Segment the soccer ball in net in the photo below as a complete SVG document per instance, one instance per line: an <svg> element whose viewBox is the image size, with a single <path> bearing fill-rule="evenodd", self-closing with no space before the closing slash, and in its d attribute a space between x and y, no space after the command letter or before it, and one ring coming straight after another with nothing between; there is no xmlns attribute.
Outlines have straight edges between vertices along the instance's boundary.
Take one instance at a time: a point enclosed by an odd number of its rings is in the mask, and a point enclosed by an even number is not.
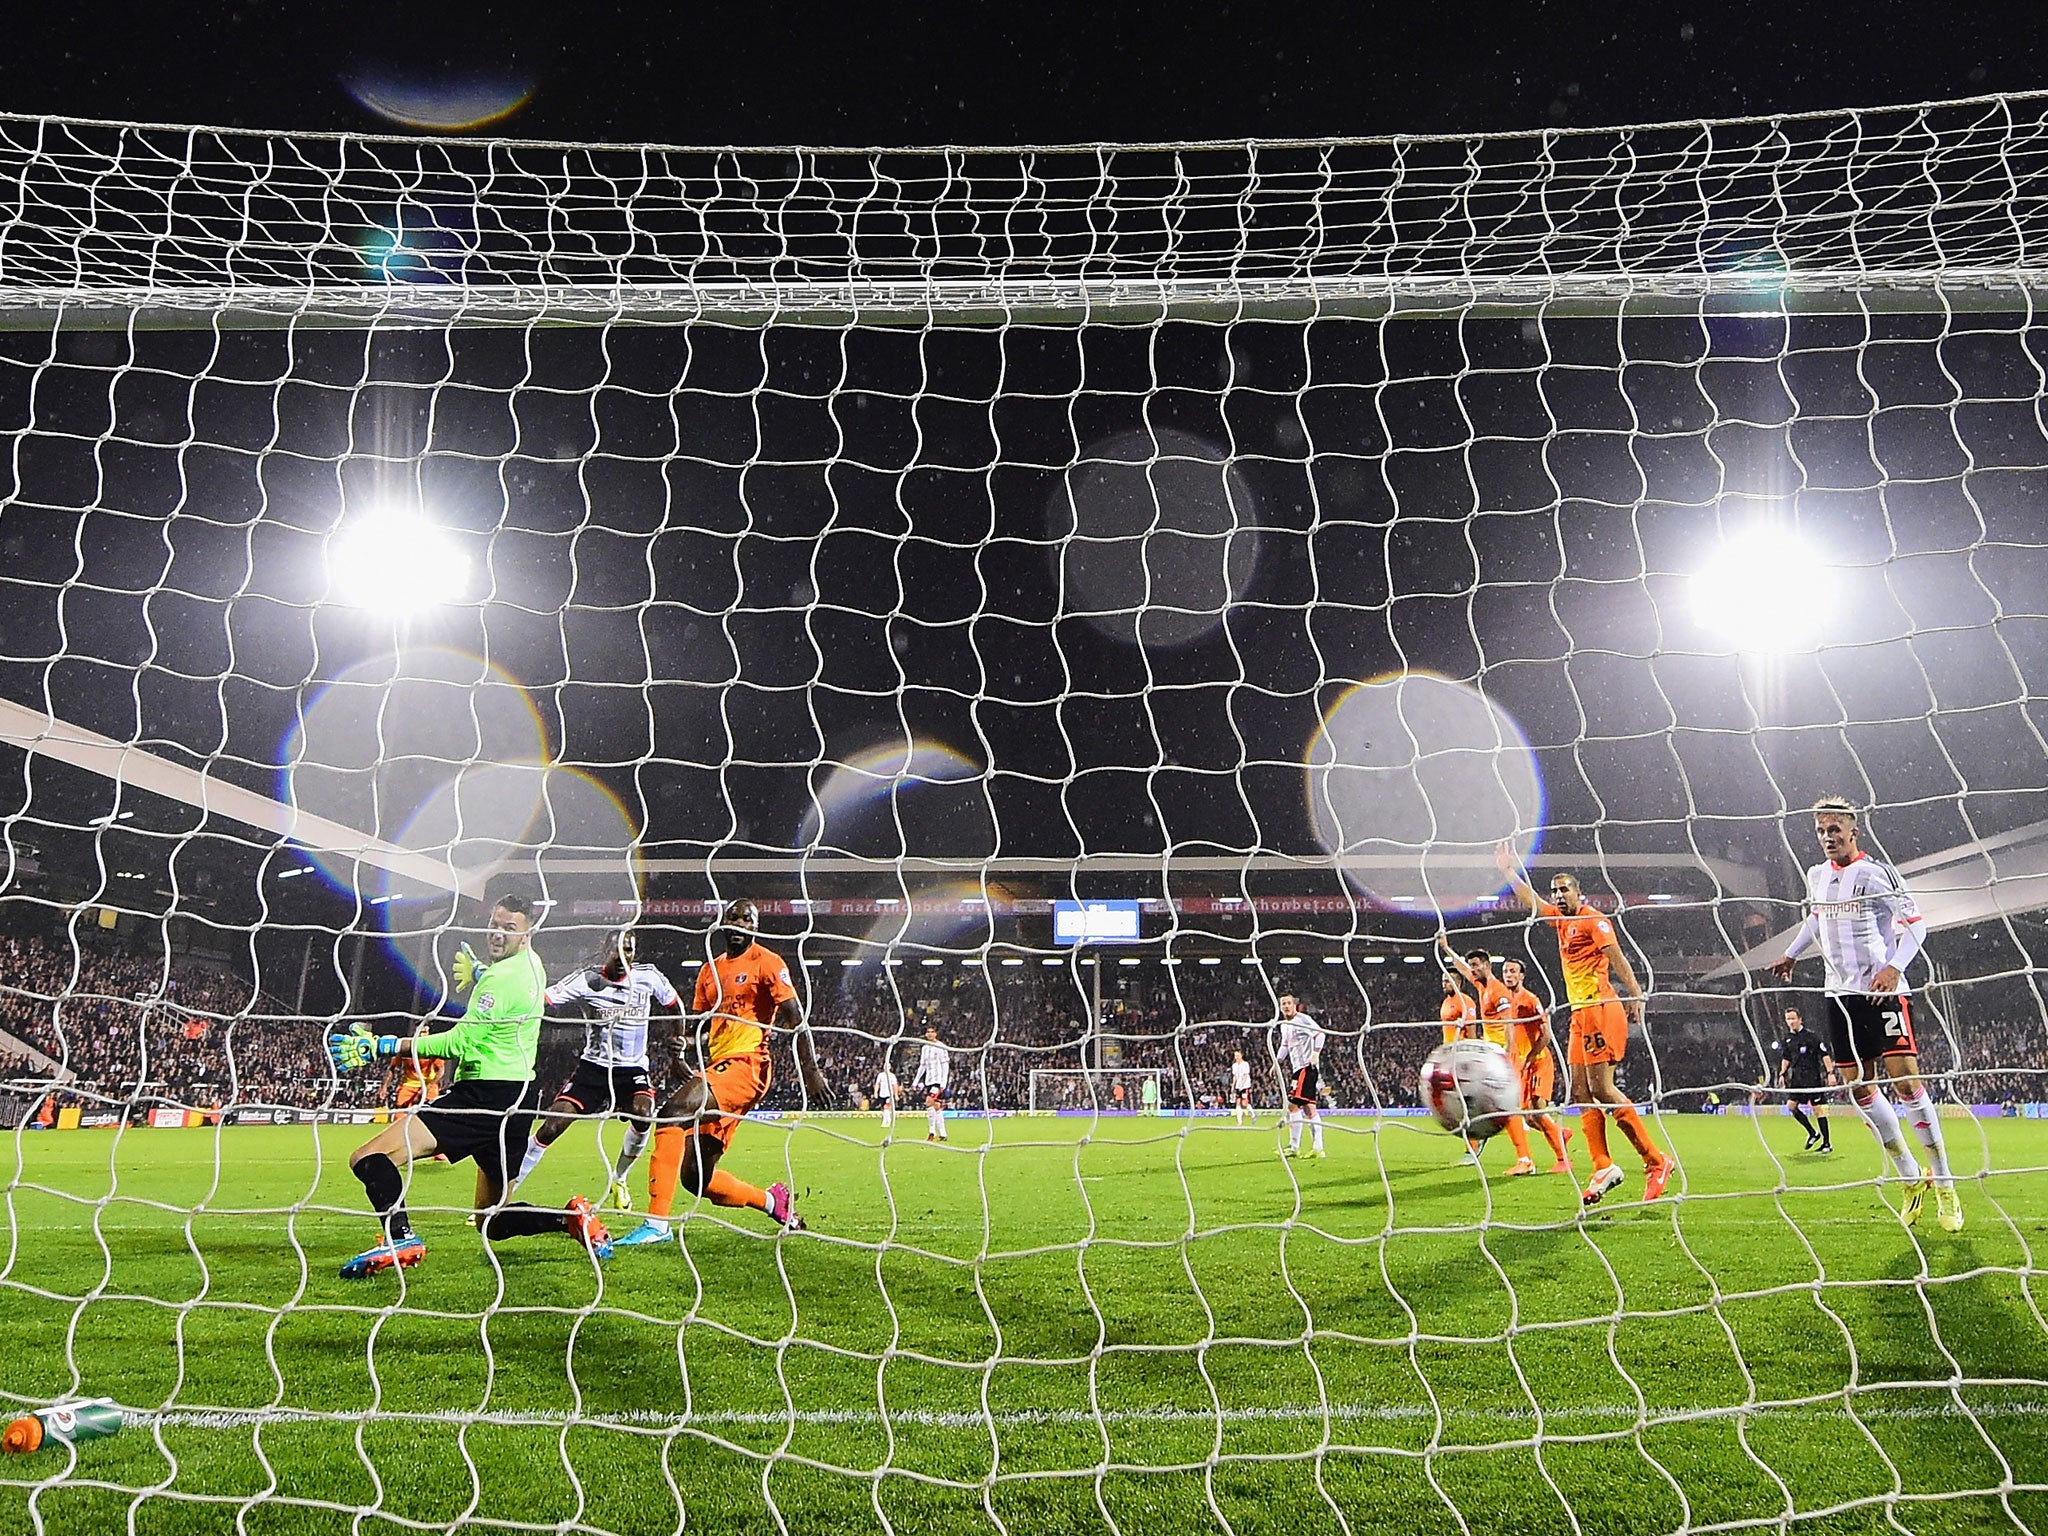
<svg viewBox="0 0 2048 1536"><path fill-rule="evenodd" d="M1446 1130L1478 1141L1499 1132L1508 1116L1520 1109L1520 1079L1504 1048L1487 1040L1468 1039L1443 1043L1427 1056L1419 1077L1420 1102Z"/></svg>

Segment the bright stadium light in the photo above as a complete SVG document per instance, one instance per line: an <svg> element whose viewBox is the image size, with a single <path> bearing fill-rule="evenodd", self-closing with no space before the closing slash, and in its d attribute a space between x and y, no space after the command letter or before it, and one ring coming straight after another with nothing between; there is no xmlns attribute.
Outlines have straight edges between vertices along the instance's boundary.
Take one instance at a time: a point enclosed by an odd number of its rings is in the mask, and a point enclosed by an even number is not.
<svg viewBox="0 0 2048 1536"><path fill-rule="evenodd" d="M1729 533L1690 580L1690 598L1694 619L1738 652L1762 655L1779 655L1811 649L1819 640L1830 612L1829 583L1824 579L1825 565L1811 545L1789 528L1772 524L1758 524Z"/></svg>
<svg viewBox="0 0 2048 1536"><path fill-rule="evenodd" d="M328 545L329 587L339 601L401 619L446 602L463 600L469 589L471 558L454 536L415 510L382 507L350 522L336 533Z"/></svg>

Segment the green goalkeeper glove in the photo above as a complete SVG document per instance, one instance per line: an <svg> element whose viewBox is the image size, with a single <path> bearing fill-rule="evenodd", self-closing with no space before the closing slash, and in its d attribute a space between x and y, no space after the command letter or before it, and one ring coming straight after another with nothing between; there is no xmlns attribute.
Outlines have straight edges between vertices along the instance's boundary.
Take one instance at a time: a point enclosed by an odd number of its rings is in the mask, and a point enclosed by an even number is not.
<svg viewBox="0 0 2048 1536"><path fill-rule="evenodd" d="M357 1023L344 1033L330 1035L327 1041L328 1049L337 1071L359 1070L375 1058L395 1056L401 1045L397 1037L376 1035L364 1025Z"/></svg>
<svg viewBox="0 0 2048 1536"><path fill-rule="evenodd" d="M469 943L465 942L457 949L452 966L455 987L458 992L468 992L474 984L477 974L484 967Z"/></svg>

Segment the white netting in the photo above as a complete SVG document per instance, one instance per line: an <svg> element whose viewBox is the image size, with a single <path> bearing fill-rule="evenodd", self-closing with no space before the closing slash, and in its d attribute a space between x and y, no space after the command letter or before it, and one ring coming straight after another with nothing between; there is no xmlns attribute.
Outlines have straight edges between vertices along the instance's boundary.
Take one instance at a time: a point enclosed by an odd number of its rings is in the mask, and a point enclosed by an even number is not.
<svg viewBox="0 0 2048 1536"><path fill-rule="evenodd" d="M2039 1229L2048 1215L2048 1019L2036 978L2048 877L2047 338L2040 323L2048 98L1470 140L929 151L709 150L308 137L0 117L0 722L19 787L1 802L0 1021L14 1149L4 1287L15 1405L107 1395L131 1417L122 1436L0 1465L7 1528L990 1529L1368 1529L2036 1529L2048 1521ZM321 1038L341 1019L397 1031L438 1007L482 898L517 885L539 898L550 975L598 962L603 933L637 916L645 955L687 985L725 900L752 896L812 1019L833 1098L807 1105L789 1056L723 1165L741 1180L790 1183L814 1232L776 1239L758 1212L692 1208L676 1242L591 1262L559 1238L486 1248L467 1227L469 1171L412 1170L426 1266L353 1286L334 1271L371 1233L347 1160L401 1084L329 1071ZM1615 1128L1625 1187L1586 1217L1575 1176L1508 1180L1414 1117L1415 1073L1441 1015L1437 929L1518 962L1564 1033L1556 942L1498 894L1503 839L1538 877L1576 869L1652 994L1619 1078L1682 1165L1658 1204ZM1815 796L1850 794L1929 916L1917 1018L1969 1224L1902 1228L1872 1140L1838 1098L1833 1161L1801 1152L1776 1081L1788 994L1760 977L1799 914ZM1262 1109L1279 1102L1279 995L1317 1019L1328 1160L1296 1165L1222 1115L1240 1053ZM618 1127L579 1126L523 1192L552 1201L603 1186ZM950 1061L948 1145L919 1145L911 1084L930 1029ZM584 1031L566 1018L543 1035L538 1081L567 1079ZM1060 903L1093 904L1105 939L1069 948ZM895 1137L857 1109L897 1075Z"/></svg>

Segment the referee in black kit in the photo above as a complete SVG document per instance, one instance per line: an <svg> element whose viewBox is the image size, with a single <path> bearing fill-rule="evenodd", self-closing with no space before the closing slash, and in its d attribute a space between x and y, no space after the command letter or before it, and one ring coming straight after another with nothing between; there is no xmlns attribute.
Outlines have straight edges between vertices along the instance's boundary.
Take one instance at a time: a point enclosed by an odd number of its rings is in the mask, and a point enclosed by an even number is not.
<svg viewBox="0 0 2048 1536"><path fill-rule="evenodd" d="M1786 1009L1787 1034L1781 1050L1777 1076L1778 1087L1787 1089L1790 1111L1806 1131L1805 1151L1827 1154L1832 1151L1828 1116L1823 1112L1814 1113L1835 1081L1834 1063L1825 1044L1817 1034L1805 1029L1798 1008Z"/></svg>

